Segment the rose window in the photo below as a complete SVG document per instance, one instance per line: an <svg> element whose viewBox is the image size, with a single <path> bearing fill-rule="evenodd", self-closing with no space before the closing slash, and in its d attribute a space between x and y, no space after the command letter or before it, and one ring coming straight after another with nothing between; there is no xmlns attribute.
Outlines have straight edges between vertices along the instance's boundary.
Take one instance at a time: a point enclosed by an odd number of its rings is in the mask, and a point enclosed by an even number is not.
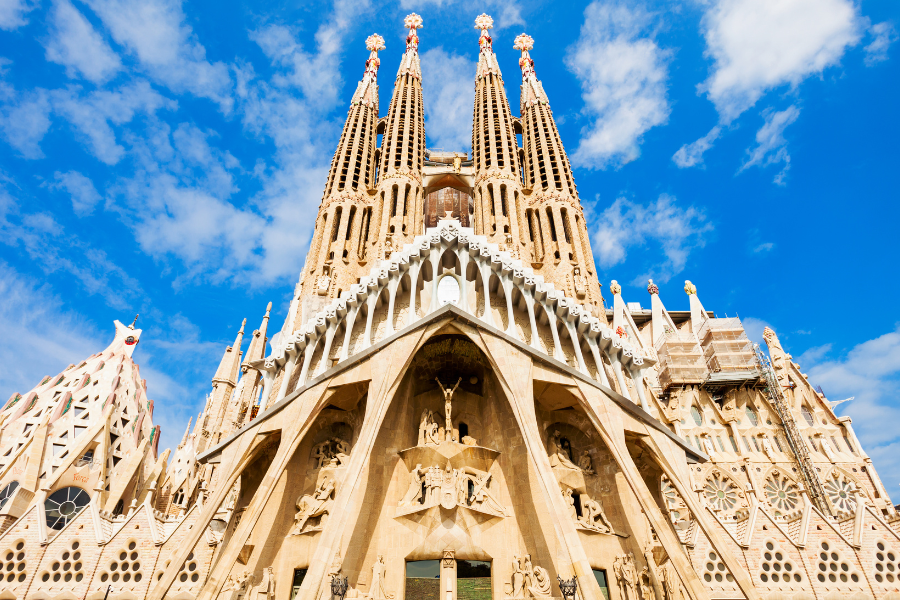
<svg viewBox="0 0 900 600"><path fill-rule="evenodd" d="M707 480L703 490L708 502L714 510L730 510L738 503L739 492L737 487L733 482L718 475L714 475Z"/></svg>
<svg viewBox="0 0 900 600"><path fill-rule="evenodd" d="M70 521L75 518L90 501L90 497L86 491L77 487L68 487L57 490L49 496L44 505L47 525L50 529L60 530Z"/></svg>
<svg viewBox="0 0 900 600"><path fill-rule="evenodd" d="M800 503L800 494L798 489L788 478L775 474L766 483L764 487L764 491L767 498L771 505L780 511L791 511Z"/></svg>
<svg viewBox="0 0 900 600"><path fill-rule="evenodd" d="M856 500L855 496L857 489L853 483L845 478L836 476L825 482L824 487L827 495L835 508L841 511L848 512L854 512L856 505Z"/></svg>

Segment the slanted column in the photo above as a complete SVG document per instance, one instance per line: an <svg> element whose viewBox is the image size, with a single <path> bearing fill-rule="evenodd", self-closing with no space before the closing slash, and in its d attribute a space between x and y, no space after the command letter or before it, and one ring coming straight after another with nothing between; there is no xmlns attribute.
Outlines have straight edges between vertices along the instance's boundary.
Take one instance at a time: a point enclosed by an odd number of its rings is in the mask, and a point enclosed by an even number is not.
<svg viewBox="0 0 900 600"><path fill-rule="evenodd" d="M408 272L410 279L409 304L409 311L407 321L405 326L411 325L419 319L416 311L416 292L418 279L418 275L420 270L420 263L417 258L410 265Z"/></svg>
<svg viewBox="0 0 900 600"><path fill-rule="evenodd" d="M349 358L350 345L352 342L352 331L355 324L355 320L361 307L358 304L351 307L345 319L345 334L340 356L339 357L339 362Z"/></svg>
<svg viewBox="0 0 900 600"><path fill-rule="evenodd" d="M378 298L380 295L380 289L378 294L372 294L371 292L367 300L367 317L364 338L364 348L369 348L372 344L372 328L374 313Z"/></svg>
<svg viewBox="0 0 900 600"><path fill-rule="evenodd" d="M644 369L639 369L636 374L634 370L628 370L634 384L641 406L644 411L649 412L649 406L646 399L643 387L643 377Z"/></svg>
<svg viewBox="0 0 900 600"><path fill-rule="evenodd" d="M289 383L292 376L293 370L299 357L299 353L291 356L286 363L284 370L284 374L278 394L276 398L276 402L281 400L285 397L289 390L288 389Z"/></svg>
<svg viewBox="0 0 900 600"><path fill-rule="evenodd" d="M484 293L484 313L483 320L489 325L494 326L493 316L492 314L490 302L490 294L491 294L489 286L491 270L490 263L489 261L483 261L479 269L481 274Z"/></svg>

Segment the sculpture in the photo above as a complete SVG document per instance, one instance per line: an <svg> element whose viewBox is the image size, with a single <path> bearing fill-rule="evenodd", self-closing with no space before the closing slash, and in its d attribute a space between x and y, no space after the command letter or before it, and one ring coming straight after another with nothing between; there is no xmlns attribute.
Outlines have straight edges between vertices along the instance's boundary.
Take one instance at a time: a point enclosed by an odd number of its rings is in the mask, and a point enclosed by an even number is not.
<svg viewBox="0 0 900 600"><path fill-rule="evenodd" d="M773 463L776 459L772 445L767 436L763 435L759 435L763 451L766 455Z"/></svg>
<svg viewBox="0 0 900 600"><path fill-rule="evenodd" d="M662 571L664 592L666 597L665 600L681 600L681 586L676 569L671 560L668 560L660 571Z"/></svg>
<svg viewBox="0 0 900 600"><path fill-rule="evenodd" d="M452 398L453 394L456 390L461 382L462 377L459 377L458 381L451 390L446 390L437 377L435 379L443 393L445 401L445 419L446 423L445 427L446 437L446 441L457 441L453 439L453 428L451 419L452 407Z"/></svg>
<svg viewBox="0 0 900 600"><path fill-rule="evenodd" d="M708 456L713 457L715 453L715 449L713 444L708 434L703 433L701 438L701 442L704 451Z"/></svg>
<svg viewBox="0 0 900 600"><path fill-rule="evenodd" d="M837 459L835 452L828 440L823 437L820 439L820 444L822 451L831 462L835 462Z"/></svg>
<svg viewBox="0 0 900 600"><path fill-rule="evenodd" d="M577 510L575 506L575 500L573 494L573 490L570 488L565 488L563 491L563 496L566 503L567 510L569 513L570 517L573 521L578 522Z"/></svg>
<svg viewBox="0 0 900 600"><path fill-rule="evenodd" d="M271 600L275 594L275 578L273 572L273 567L269 566L263 572L262 578L259 584L256 586L254 594L254 600Z"/></svg>
<svg viewBox="0 0 900 600"><path fill-rule="evenodd" d="M422 414L419 427L418 446L436 445L441 443L442 439L438 434L439 426L435 419L433 411L426 408Z"/></svg>
<svg viewBox="0 0 900 600"><path fill-rule="evenodd" d="M301 534L308 520L314 517L320 517L320 525L324 525L325 517L330 511L330 508L333 501L331 497L335 489L335 484L333 479L325 478L312 495L306 494L302 495L298 500L296 504L297 512L295 515L295 527L293 531L293 535Z"/></svg>
<svg viewBox="0 0 900 600"><path fill-rule="evenodd" d="M490 472L480 476L473 477L474 485L474 490L470 497L471 503L481 510L503 516L507 515L505 508L501 505L488 489L488 483L491 477Z"/></svg>
<svg viewBox="0 0 900 600"><path fill-rule="evenodd" d="M614 562L614 569L617 580L620 587L622 596L624 600L639 600L636 590L636 574L634 564L633 552L628 554L617 556Z"/></svg>
<svg viewBox="0 0 900 600"><path fill-rule="evenodd" d="M579 459L578 465L581 470L585 473L591 475L595 474L592 464L592 460L590 454L588 450L584 450L581 455Z"/></svg>
<svg viewBox="0 0 900 600"><path fill-rule="evenodd" d="M349 443L338 437L332 437L316 445L312 451L312 457L317 460L316 469L321 469L325 467L337 467L345 465L349 455Z"/></svg>
<svg viewBox="0 0 900 600"><path fill-rule="evenodd" d="M384 586L384 577L386 568L383 555L378 555L377 559L373 565L372 570L372 580L370 590L367 597L372 600L391 600L395 594L386 592Z"/></svg>
<svg viewBox="0 0 900 600"><path fill-rule="evenodd" d="M571 460L569 456L562 446L560 439L560 431L554 431L551 435L548 441L548 451L550 459L551 467L561 467L576 470L580 469Z"/></svg>
<svg viewBox="0 0 900 600"><path fill-rule="evenodd" d="M527 591L534 598L545 598L551 596L551 581L548 571L542 567L532 565L530 554L526 554L524 557L514 556L511 583L504 586L507 598L524 598Z"/></svg>
<svg viewBox="0 0 900 600"><path fill-rule="evenodd" d="M581 521L584 526L590 529L593 529L602 533L613 533L613 528L604 511L600 502L592 499L582 502L582 517Z"/></svg>
<svg viewBox="0 0 900 600"><path fill-rule="evenodd" d="M650 578L649 568L645 566L639 574L639 580L641 600L654 600L654 595Z"/></svg>
<svg viewBox="0 0 900 600"><path fill-rule="evenodd" d="M422 490L423 476L425 472L422 468L421 464L417 464L410 474L411 475L410 486L404 497L400 502L399 506L408 506L418 503L422 497Z"/></svg>

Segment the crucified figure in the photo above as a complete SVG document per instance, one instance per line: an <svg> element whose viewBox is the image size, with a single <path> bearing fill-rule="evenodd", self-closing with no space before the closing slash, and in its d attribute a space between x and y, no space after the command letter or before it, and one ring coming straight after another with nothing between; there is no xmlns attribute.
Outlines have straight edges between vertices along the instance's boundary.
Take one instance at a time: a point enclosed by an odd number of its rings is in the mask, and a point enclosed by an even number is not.
<svg viewBox="0 0 900 600"><path fill-rule="evenodd" d="M461 382L461 376L458 380L455 385L451 390L447 390L441 383L437 377L435 378L444 395L445 401L445 415L446 425L445 429L446 433L446 441L453 441L453 430L451 418L452 406L452 398L453 394Z"/></svg>

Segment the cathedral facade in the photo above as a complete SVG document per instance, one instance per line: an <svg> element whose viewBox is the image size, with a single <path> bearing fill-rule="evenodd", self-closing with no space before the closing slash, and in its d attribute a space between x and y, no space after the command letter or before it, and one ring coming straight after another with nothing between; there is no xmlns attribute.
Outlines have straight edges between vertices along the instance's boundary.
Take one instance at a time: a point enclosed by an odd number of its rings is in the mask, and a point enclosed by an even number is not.
<svg viewBox="0 0 900 600"><path fill-rule="evenodd" d="M243 325L215 373L204 410L173 452L160 452L147 387L132 356L142 332L118 322L110 347L12 397L0 412L0 599L407 600L544 600L574 594L584 600L900 600L900 517L850 424L810 382L770 329L765 330L766 352L750 342L738 318L721 318L703 307L695 285L685 281L686 309L667 310L653 281L648 282L649 308L625 300L614 280L604 301L574 176L531 54L535 41L523 33L514 40L521 70L519 117L511 111L491 39L492 18L480 15L471 154L427 149L418 33L422 18L412 13L403 22L408 32L389 107L381 117L377 98L382 37L367 38L368 58L332 162L308 255L281 331L269 338L269 307L247 342Z"/></svg>

